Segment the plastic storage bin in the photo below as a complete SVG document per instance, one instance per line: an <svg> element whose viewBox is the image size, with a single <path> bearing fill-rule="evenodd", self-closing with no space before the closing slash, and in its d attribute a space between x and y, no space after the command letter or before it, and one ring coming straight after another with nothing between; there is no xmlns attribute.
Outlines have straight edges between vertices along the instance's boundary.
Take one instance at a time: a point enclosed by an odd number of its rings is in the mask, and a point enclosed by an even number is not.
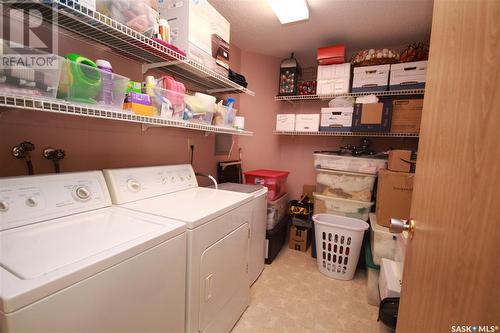
<svg viewBox="0 0 500 333"><path fill-rule="evenodd" d="M279 198L273 201L267 202L267 229L269 230L273 228L278 222L282 220L287 213L288 207L288 194L286 193Z"/></svg>
<svg viewBox="0 0 500 333"><path fill-rule="evenodd" d="M0 69L0 92L9 95L46 98L55 100L59 83L60 74L64 61L64 59L56 55L44 53L33 49L1 39L2 54L0 55L5 56L3 65ZM7 61L12 61L11 65ZM24 58L23 55L29 56Z"/></svg>
<svg viewBox="0 0 500 333"><path fill-rule="evenodd" d="M371 174L354 173L321 169L316 169L316 191L318 194L335 197L360 201L371 201L373 188L375 182L376 176Z"/></svg>
<svg viewBox="0 0 500 333"><path fill-rule="evenodd" d="M314 153L314 166L318 169L327 169L372 174L377 174L378 170L386 168L387 162L386 160L367 157L361 157L345 156L332 153Z"/></svg>
<svg viewBox="0 0 500 333"><path fill-rule="evenodd" d="M379 266L382 258L391 259L395 259L396 254L398 245L397 240L397 235L390 232L389 228L381 226L376 223L376 214L371 213L369 214L370 222L370 238L371 250L373 257L373 262Z"/></svg>
<svg viewBox="0 0 500 333"><path fill-rule="evenodd" d="M358 219L339 216L328 214L316 214L312 216L315 224L315 232L317 259L318 267L321 273L329 277L342 280L351 280L354 276L356 269L363 240L364 232L370 226L365 222Z"/></svg>
<svg viewBox="0 0 500 333"><path fill-rule="evenodd" d="M157 24L159 14L155 9L151 7L152 1L148 0L96 0L96 10L102 14L107 16L125 25L130 28L146 35L149 37L153 37L155 24Z"/></svg>
<svg viewBox="0 0 500 333"><path fill-rule="evenodd" d="M268 189L268 201L274 201L286 192L286 182L289 172L285 171L260 169L256 170L244 172L245 178L245 183L250 184L265 185Z"/></svg>
<svg viewBox="0 0 500 333"><path fill-rule="evenodd" d="M368 202L345 199L327 196L316 193L312 193L315 199L314 210L315 214L327 213L337 215L354 218L360 219L367 222L369 216L370 210L374 202Z"/></svg>
<svg viewBox="0 0 500 333"><path fill-rule="evenodd" d="M129 78L113 73L111 74L105 73L96 67L88 65L84 62L75 62L66 59L62 68L57 97L68 101L86 104L99 105L97 106L123 111L123 106L127 88L129 82ZM112 82L112 100L110 104L107 104L99 98L104 88L103 79L103 75L109 75Z"/></svg>
<svg viewBox="0 0 500 333"><path fill-rule="evenodd" d="M364 243L365 259L366 266L367 272L367 300L369 305L379 306L380 300L379 288L379 284L380 266L375 264L373 260L371 251L369 238L366 238Z"/></svg>
<svg viewBox="0 0 500 333"><path fill-rule="evenodd" d="M153 96L151 96L152 105L154 110L154 113L164 118L183 119L183 116L186 105L184 99L185 95L178 92L157 87L153 87Z"/></svg>
<svg viewBox="0 0 500 333"><path fill-rule="evenodd" d="M289 222L289 218L286 214L285 217L272 229L266 231L266 249L265 264L271 264L274 259L275 259L282 248L285 242Z"/></svg>

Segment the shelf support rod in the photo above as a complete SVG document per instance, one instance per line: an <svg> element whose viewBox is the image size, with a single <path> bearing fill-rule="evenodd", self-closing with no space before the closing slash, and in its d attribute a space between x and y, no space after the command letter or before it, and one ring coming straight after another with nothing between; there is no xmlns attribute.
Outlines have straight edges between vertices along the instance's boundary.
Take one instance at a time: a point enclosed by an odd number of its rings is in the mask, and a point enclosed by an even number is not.
<svg viewBox="0 0 500 333"><path fill-rule="evenodd" d="M184 63L186 62L180 60L176 60L174 61L167 61L154 63L148 64L142 64L142 74L145 74L148 70L163 67L173 66Z"/></svg>

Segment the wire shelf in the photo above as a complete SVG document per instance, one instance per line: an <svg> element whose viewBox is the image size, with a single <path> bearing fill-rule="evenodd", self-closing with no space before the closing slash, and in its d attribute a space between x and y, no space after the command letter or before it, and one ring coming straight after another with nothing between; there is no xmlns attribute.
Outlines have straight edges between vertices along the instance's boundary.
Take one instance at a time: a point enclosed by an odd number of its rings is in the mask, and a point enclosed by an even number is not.
<svg viewBox="0 0 500 333"><path fill-rule="evenodd" d="M410 90L397 90L391 91L369 92L360 92L339 94L317 95L303 95L281 96L276 96L274 101L291 101L289 102L298 101L319 101L328 100L332 99L336 97L357 97L369 95L373 94L380 97L391 96L399 96L422 95L425 93L425 89L412 89Z"/></svg>
<svg viewBox="0 0 500 333"><path fill-rule="evenodd" d="M148 117L117 110L102 108L97 106L74 104L61 101L33 97L13 96L4 94L0 94L0 108L15 108L48 112L62 114L95 118L123 121L142 124L143 128L154 127L171 127L202 131L212 133L228 134L244 136L253 136L253 132L224 127L191 122L180 120L155 117Z"/></svg>
<svg viewBox="0 0 500 333"><path fill-rule="evenodd" d="M15 2L16 6L28 9L37 9L46 22L57 25L77 35L111 48L117 53L144 64L142 69L148 69L147 65L172 75L181 81L188 82L192 85L193 90L200 90L210 93L243 93L254 96L254 92L239 85L225 77L140 33L104 15L80 5L76 1L64 0L39 0L35 1ZM57 10L57 22L52 22L53 15L48 15ZM35 16L37 11L31 11Z"/></svg>
<svg viewBox="0 0 500 333"><path fill-rule="evenodd" d="M294 136L324 136L347 137L395 137L418 138L420 133L406 133L384 132L339 132L317 131L304 132L300 131L273 131L273 134L277 135Z"/></svg>

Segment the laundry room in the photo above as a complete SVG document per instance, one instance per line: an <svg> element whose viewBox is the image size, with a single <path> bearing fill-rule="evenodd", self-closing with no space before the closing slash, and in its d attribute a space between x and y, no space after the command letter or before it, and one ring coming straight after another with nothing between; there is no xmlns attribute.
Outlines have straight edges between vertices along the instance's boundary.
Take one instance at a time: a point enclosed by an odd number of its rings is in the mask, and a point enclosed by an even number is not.
<svg viewBox="0 0 500 333"><path fill-rule="evenodd" d="M500 196L500 146L497 141L500 89L500 0L31 0L0 2L0 333L33 332L204 332L225 333L370 332L500 332L500 283L498 216L500 208L495 199Z"/></svg>

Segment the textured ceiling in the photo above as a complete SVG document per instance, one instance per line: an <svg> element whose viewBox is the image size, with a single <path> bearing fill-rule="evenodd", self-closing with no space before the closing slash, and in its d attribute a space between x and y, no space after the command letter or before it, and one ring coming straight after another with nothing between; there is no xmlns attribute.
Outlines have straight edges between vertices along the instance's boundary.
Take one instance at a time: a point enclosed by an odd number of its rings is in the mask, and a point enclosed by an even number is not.
<svg viewBox="0 0 500 333"><path fill-rule="evenodd" d="M429 41L432 18L432 0L308 0L310 15L309 20L285 25L281 25L266 0L208 0L231 24L231 42L242 49L248 51L285 58L293 51L302 65L314 65L317 47L325 46L337 43L342 43L346 45L349 56L361 49L388 47L400 52L402 47L414 41Z"/></svg>

